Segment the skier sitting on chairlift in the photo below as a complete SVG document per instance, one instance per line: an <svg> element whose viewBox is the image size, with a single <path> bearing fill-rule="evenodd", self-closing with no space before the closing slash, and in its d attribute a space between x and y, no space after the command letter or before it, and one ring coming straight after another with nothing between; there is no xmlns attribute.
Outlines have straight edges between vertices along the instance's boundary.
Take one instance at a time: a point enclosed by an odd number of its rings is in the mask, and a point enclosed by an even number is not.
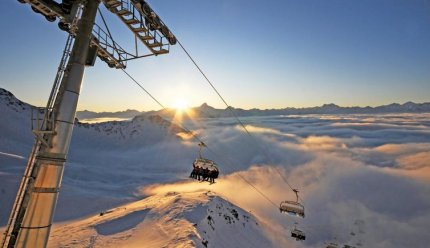
<svg viewBox="0 0 430 248"><path fill-rule="evenodd" d="M196 178L197 176L197 171L195 163L193 163L193 169L190 175L190 178Z"/></svg>

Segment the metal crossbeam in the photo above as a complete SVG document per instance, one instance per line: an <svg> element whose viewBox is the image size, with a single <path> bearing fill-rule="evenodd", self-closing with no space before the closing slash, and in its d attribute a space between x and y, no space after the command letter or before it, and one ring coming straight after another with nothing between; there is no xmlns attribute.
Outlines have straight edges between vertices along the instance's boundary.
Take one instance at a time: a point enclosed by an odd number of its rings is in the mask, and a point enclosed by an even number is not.
<svg viewBox="0 0 430 248"><path fill-rule="evenodd" d="M58 3L52 0L17 0L22 3L26 3L30 4L32 8L35 12L39 12L46 17L48 21L54 21L58 17L62 18L66 15L65 14Z"/></svg>
<svg viewBox="0 0 430 248"><path fill-rule="evenodd" d="M149 49L152 54L157 55L165 54L169 53L170 45L176 44L176 40L167 27L161 20L152 10L147 3L142 0L137 1L135 0L103 0L104 4L108 10L117 15L122 22L134 33L135 37L139 40Z"/></svg>
<svg viewBox="0 0 430 248"><path fill-rule="evenodd" d="M142 0L103 0L105 7L118 16L123 23L130 29L135 36L135 39L141 41L146 46L150 53L139 55L136 42L134 52L127 51L114 41L111 35L99 25L95 25L93 32L93 37L90 45L97 48L97 56L111 68L123 69L126 68L126 61L156 55L160 55L169 53L170 45L176 44L176 38L158 16L146 2ZM17 0L23 3L28 3L34 11L43 15L49 21L55 21L58 17L60 28L74 35L76 34L76 28L73 27L71 16L76 15L76 7L75 5L70 14L65 13L61 5L52 0ZM73 1L77 3L80 1Z"/></svg>

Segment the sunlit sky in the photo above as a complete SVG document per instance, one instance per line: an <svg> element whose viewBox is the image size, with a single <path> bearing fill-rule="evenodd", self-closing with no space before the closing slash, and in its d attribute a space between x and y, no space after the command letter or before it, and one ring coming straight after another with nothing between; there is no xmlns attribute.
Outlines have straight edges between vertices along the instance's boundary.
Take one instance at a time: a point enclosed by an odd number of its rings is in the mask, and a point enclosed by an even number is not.
<svg viewBox="0 0 430 248"><path fill-rule="evenodd" d="M430 0L271 0L267 1L241 0L198 1L194 0L150 0L149 3L182 42L226 99L233 107L252 108L306 107L332 103L344 106L372 106L406 101L423 102L430 101ZM56 24L47 22L44 17L33 12L30 7L13 0L1 0L0 24L1 32L0 86L10 91L23 101L38 105L44 105L48 97L67 36ZM205 102L215 107L225 107L178 46L171 47L171 54L141 59L129 62L127 69L139 82L165 105L173 106L179 102L188 106L197 106ZM99 59L95 67L87 68L78 110L115 111L128 109L149 110L160 108L119 70L111 69ZM129 31L116 17L101 7L115 39L124 47L132 48L134 40Z"/></svg>

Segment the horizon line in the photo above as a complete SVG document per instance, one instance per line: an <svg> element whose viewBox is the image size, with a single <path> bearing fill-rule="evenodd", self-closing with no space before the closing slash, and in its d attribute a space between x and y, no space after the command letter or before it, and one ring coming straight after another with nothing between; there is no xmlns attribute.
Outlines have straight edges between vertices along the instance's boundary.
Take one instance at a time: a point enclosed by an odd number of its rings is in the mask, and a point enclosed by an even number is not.
<svg viewBox="0 0 430 248"><path fill-rule="evenodd" d="M392 105L396 105L396 104L401 106L410 103L418 105L426 104L430 104L430 101L421 102L407 101L403 103L394 102L386 104L378 105L367 105L365 106L361 105L343 106L333 103L326 103L321 105L306 107L292 107L270 108L256 108L258 107L250 108L243 108L231 106L230 107L247 111L252 110L274 110L297 109L301 109L320 108L329 105L336 106L342 108L374 108ZM146 110L129 109L114 111L95 111L86 109L82 110L77 110L77 112L83 112L88 111L86 112L103 113L114 113L131 111L146 112L151 112L164 110L162 108L155 110L150 110L144 111ZM206 105L215 109L220 110L226 110L228 107L220 108L214 107L206 103L202 103L201 105L189 107L186 109L193 109L201 107ZM175 110L175 107L167 107L164 109L170 110Z"/></svg>

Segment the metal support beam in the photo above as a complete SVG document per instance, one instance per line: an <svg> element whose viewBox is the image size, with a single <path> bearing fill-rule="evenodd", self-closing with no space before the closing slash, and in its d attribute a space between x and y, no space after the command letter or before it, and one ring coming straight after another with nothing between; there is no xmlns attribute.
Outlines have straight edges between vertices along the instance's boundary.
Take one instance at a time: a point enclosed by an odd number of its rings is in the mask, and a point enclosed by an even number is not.
<svg viewBox="0 0 430 248"><path fill-rule="evenodd" d="M84 73L85 65L92 36L91 34L100 0L86 0L81 19L78 24L77 34L70 58L54 104L54 113L55 119L54 134L49 136L48 142L50 146L41 146L39 152L43 157L36 157L35 165L28 188L25 193L8 245L8 247L13 247L42 248L47 246L50 231L52 223L59 190L61 183L64 169L64 165L68 152L71 139L76 111Z"/></svg>

